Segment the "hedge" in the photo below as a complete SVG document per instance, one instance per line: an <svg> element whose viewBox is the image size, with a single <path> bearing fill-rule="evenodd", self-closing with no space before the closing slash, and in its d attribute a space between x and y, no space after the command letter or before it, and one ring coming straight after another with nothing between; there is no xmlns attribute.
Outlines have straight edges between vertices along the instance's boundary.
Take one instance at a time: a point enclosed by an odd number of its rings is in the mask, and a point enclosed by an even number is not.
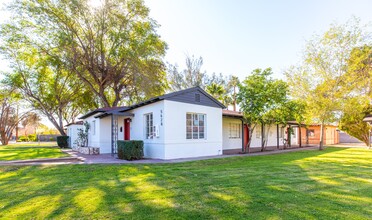
<svg viewBox="0 0 372 220"><path fill-rule="evenodd" d="M144 154L143 148L144 144L143 141L139 140L129 140L124 141L121 140L117 141L118 157L119 159L132 160L138 160L143 158Z"/></svg>
<svg viewBox="0 0 372 220"><path fill-rule="evenodd" d="M37 140L37 135L33 134L27 136L29 141L34 142L38 141Z"/></svg>
<svg viewBox="0 0 372 220"><path fill-rule="evenodd" d="M68 140L69 136L57 136L57 143L60 148L68 148Z"/></svg>
<svg viewBox="0 0 372 220"><path fill-rule="evenodd" d="M28 142L29 140L30 139L26 136L19 136L18 140L16 141L21 142Z"/></svg>

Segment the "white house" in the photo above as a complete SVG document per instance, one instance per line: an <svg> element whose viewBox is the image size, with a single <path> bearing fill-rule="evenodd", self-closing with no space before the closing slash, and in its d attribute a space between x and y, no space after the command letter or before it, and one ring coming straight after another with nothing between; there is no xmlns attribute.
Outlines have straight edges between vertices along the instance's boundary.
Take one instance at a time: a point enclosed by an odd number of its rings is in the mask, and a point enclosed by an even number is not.
<svg viewBox="0 0 372 220"><path fill-rule="evenodd" d="M117 140L144 140L144 153L146 158L170 159L207 156L222 155L225 150L241 150L245 142L245 137L247 132L242 122L242 113L224 110L226 107L199 87L192 88L156 97L134 105L125 107L99 108L84 115L80 118L89 123L90 127L88 141L88 145L92 147L100 147L100 153L109 153L113 154L117 153ZM257 133L256 139L252 140L252 147L261 147L260 137ZM272 131L272 135L276 141L277 138ZM270 142L272 137L270 136L269 144L276 144ZM69 138L74 143L74 137Z"/></svg>
<svg viewBox="0 0 372 220"><path fill-rule="evenodd" d="M77 122L71 123L67 125L66 126L67 136L69 136L69 141L68 139L69 145L72 149L76 149L77 147L77 146L75 142L78 137L78 133L79 129L83 129L83 121L79 121Z"/></svg>

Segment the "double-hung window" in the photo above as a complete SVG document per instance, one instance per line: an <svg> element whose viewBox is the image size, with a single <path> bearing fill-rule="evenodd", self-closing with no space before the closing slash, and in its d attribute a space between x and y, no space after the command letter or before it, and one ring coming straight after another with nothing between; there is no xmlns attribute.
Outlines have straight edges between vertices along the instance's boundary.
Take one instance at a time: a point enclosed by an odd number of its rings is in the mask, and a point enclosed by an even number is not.
<svg viewBox="0 0 372 220"><path fill-rule="evenodd" d="M145 138L148 139L153 139L155 135L155 131L153 123L153 114L151 113L149 113L144 115L145 117Z"/></svg>
<svg viewBox="0 0 372 220"><path fill-rule="evenodd" d="M186 139L205 139L205 128L206 116L205 114L191 113L187 113L186 116Z"/></svg>
<svg viewBox="0 0 372 220"><path fill-rule="evenodd" d="M241 128L240 124L236 123L230 123L229 126L229 138L233 139L236 138L240 138L241 131L240 127Z"/></svg>

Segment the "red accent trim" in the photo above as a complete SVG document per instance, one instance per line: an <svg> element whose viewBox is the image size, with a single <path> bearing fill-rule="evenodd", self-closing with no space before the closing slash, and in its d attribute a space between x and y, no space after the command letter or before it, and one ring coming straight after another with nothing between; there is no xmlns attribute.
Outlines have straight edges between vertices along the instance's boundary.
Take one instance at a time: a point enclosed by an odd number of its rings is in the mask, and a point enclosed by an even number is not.
<svg viewBox="0 0 372 220"><path fill-rule="evenodd" d="M244 125L244 147L247 145L249 137L248 133L249 129L248 131L248 126L246 125Z"/></svg>
<svg viewBox="0 0 372 220"><path fill-rule="evenodd" d="M130 140L130 119L124 119L124 140Z"/></svg>

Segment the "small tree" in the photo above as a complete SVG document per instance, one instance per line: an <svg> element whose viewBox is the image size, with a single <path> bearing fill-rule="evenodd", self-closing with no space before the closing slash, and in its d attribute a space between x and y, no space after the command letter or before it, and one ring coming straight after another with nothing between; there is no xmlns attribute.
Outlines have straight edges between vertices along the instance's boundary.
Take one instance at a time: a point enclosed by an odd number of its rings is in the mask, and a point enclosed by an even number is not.
<svg viewBox="0 0 372 220"><path fill-rule="evenodd" d="M87 121L83 123L84 129L78 129L78 137L74 143L79 147L88 147L88 140L90 125Z"/></svg>
<svg viewBox="0 0 372 220"><path fill-rule="evenodd" d="M215 83L213 83L207 86L206 87L206 91L216 99L220 101L223 101L223 97L226 92L222 85Z"/></svg>
<svg viewBox="0 0 372 220"><path fill-rule="evenodd" d="M243 151L245 152L249 151L253 132L258 124L262 126L271 124L277 121L277 119L271 116L274 116L273 111L283 105L287 99L287 86L285 82L281 80L275 80L271 78L272 73L271 68L264 69L266 70L256 69L239 85L239 92L237 95L237 100L243 113L245 123L248 125L248 142ZM264 150L267 143L264 137L261 148L262 152ZM268 134L267 130L265 134Z"/></svg>
<svg viewBox="0 0 372 220"><path fill-rule="evenodd" d="M304 53L304 59L300 66L293 67L286 73L288 82L291 89L291 96L295 98L306 102L308 118L321 125L319 150L323 150L324 130L324 124L336 122L342 112L342 104L345 99L345 91L342 87L345 85L345 80L344 76L348 71L348 66L353 48L359 47L365 43L366 36L364 30L359 24L359 20L353 18L343 25L332 24L329 30L325 32L322 36L316 36L307 43ZM346 83L350 85L350 81Z"/></svg>

